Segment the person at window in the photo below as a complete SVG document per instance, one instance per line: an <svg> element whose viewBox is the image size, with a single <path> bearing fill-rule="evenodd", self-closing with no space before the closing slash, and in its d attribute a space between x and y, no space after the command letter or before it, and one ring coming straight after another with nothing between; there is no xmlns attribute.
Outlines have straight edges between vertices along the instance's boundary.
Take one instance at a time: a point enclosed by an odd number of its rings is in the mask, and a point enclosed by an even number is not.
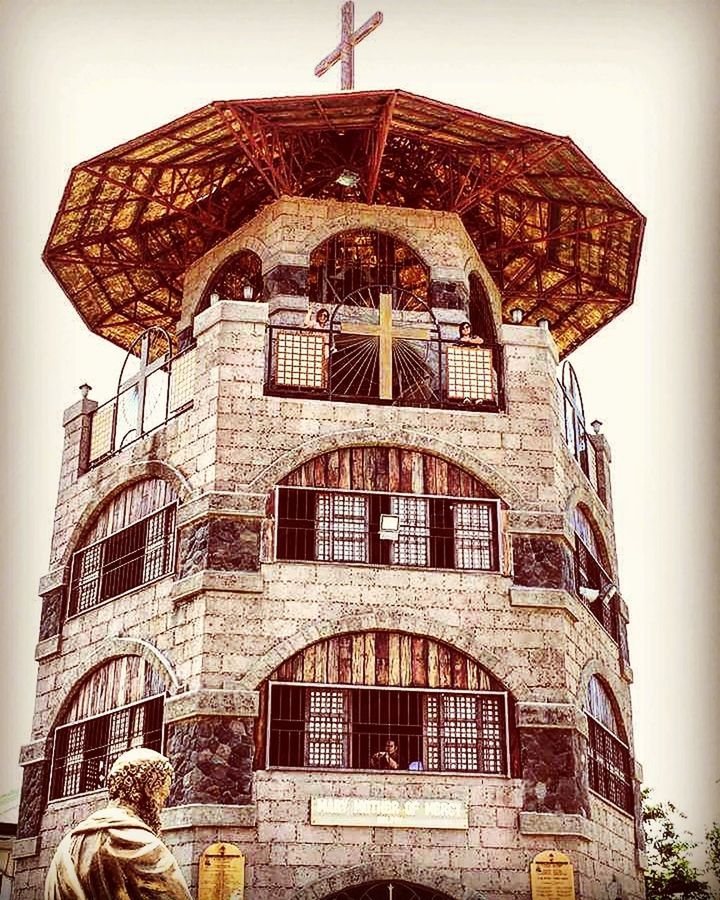
<svg viewBox="0 0 720 900"><path fill-rule="evenodd" d="M396 770L400 768L398 758L398 750L397 743L392 739L388 739L386 743L384 751L379 751L371 756L371 766L373 769Z"/></svg>
<svg viewBox="0 0 720 900"><path fill-rule="evenodd" d="M323 329L328 327L330 316L328 310L324 308L321 308L317 310L315 317L316 326Z"/></svg>
<svg viewBox="0 0 720 900"><path fill-rule="evenodd" d="M459 325L459 343L466 345L477 346L482 346L484 343L483 339L477 335L472 333L472 328L469 321L465 321Z"/></svg>
<svg viewBox="0 0 720 900"><path fill-rule="evenodd" d="M135 748L121 755L110 769L107 784L110 801L106 807L94 813L72 829L61 841L51 862L45 885L44 900L118 900L125 897L134 900L192 900L186 882L173 855L160 838L160 812L168 798L173 772L172 766L164 756L148 748Z"/></svg>

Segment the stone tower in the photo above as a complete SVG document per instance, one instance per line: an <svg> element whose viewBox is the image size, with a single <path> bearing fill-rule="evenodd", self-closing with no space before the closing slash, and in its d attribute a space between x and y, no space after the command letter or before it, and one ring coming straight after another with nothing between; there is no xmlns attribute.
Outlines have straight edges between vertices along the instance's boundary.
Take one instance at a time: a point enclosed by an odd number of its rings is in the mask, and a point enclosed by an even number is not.
<svg viewBox="0 0 720 900"><path fill-rule="evenodd" d="M24 772L15 897L35 900L60 834L102 801L105 774L120 751L142 744L164 750L176 768L164 834L196 892L199 868L224 864L210 845L243 855L246 900L530 898L530 864L544 850L570 862L578 898L643 897L637 766L633 751L626 605L619 594L607 442L587 429L577 378L564 357L632 302L644 219L569 140L396 91L212 104L74 168L46 246L45 261L90 328L129 351L114 397L100 405L85 395L64 414L65 441L49 571L42 579L37 696L32 735L21 756ZM200 897L226 898L201 886Z"/></svg>

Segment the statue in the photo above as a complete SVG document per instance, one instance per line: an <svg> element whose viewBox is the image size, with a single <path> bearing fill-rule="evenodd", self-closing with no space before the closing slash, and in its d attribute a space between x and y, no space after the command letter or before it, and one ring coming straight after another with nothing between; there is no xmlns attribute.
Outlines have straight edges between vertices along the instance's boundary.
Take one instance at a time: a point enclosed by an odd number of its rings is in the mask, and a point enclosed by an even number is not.
<svg viewBox="0 0 720 900"><path fill-rule="evenodd" d="M106 807L94 813L72 829L61 841L52 860L45 883L45 900L192 900L187 885L174 857L159 837L161 810L168 798L173 772L172 766L164 756L145 747L123 753L110 769L107 784L110 801Z"/></svg>

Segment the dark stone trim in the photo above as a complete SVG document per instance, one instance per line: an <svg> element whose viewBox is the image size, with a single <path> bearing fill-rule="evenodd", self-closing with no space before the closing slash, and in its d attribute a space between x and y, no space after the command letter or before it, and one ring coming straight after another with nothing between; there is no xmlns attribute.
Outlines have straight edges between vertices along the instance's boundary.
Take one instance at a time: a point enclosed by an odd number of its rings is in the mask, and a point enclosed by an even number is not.
<svg viewBox="0 0 720 900"><path fill-rule="evenodd" d="M64 589L60 587L43 595L39 631L39 641L43 641L60 633L62 621L63 603Z"/></svg>
<svg viewBox="0 0 720 900"><path fill-rule="evenodd" d="M29 764L24 767L17 830L17 838L24 838L33 837L39 834L46 795L47 776L49 769L49 760L44 759Z"/></svg>
<svg viewBox="0 0 720 900"><path fill-rule="evenodd" d="M265 294L264 299L268 300L277 295L306 296L308 292L308 276L309 268L300 266L279 264L265 274Z"/></svg>
<svg viewBox="0 0 720 900"><path fill-rule="evenodd" d="M512 542L514 583L523 586L563 589L572 592L574 591L574 563L569 549L563 541L550 536L540 535L512 535Z"/></svg>
<svg viewBox="0 0 720 900"><path fill-rule="evenodd" d="M208 716L168 723L165 751L176 772L169 801L169 807L191 804L222 804L235 806L249 804L252 798L252 767L254 752L254 718L242 717Z"/></svg>
<svg viewBox="0 0 720 900"><path fill-rule="evenodd" d="M184 578L197 572L207 570L232 571L258 571L260 564L260 539L261 521L254 517L213 517L191 523L180 531L179 548L179 578Z"/></svg>
<svg viewBox="0 0 720 900"><path fill-rule="evenodd" d="M547 813L578 814L589 818L590 806L587 770L587 743L585 737L575 730L555 728L520 728L521 763L524 786L523 809L530 812Z"/></svg>
<svg viewBox="0 0 720 900"><path fill-rule="evenodd" d="M464 284L458 282L434 280L430 282L428 293L429 303L431 307L446 309L467 309L468 299L468 291Z"/></svg>

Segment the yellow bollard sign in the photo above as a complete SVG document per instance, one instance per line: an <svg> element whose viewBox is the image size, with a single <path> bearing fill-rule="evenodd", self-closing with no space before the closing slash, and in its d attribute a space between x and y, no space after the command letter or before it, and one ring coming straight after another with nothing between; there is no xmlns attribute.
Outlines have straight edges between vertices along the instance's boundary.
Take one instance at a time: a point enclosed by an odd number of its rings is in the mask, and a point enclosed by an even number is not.
<svg viewBox="0 0 720 900"><path fill-rule="evenodd" d="M532 900L575 900L574 870L568 856L560 851L554 850L548 850L537 854L530 865L530 875Z"/></svg>
<svg viewBox="0 0 720 900"><path fill-rule="evenodd" d="M214 843L202 853L199 863L198 890L198 900L244 900L244 878L245 858L236 845L228 843Z"/></svg>

